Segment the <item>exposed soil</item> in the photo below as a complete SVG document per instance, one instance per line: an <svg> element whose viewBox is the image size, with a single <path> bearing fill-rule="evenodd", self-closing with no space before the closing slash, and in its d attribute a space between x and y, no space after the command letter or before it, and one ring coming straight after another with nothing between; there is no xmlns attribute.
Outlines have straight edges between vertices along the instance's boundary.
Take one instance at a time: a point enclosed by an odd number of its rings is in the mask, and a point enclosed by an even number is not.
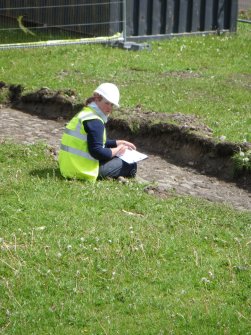
<svg viewBox="0 0 251 335"><path fill-rule="evenodd" d="M111 138L123 138L133 141L139 150L148 154L149 158L138 164L138 175L140 179L150 183L146 188L147 193L163 197L173 193L184 194L200 197L210 201L224 203L241 210L251 210L251 174L243 173L238 176L233 174L234 169L231 156L242 147L244 151L251 144L237 144L226 142L217 143L212 137L212 131L196 117L192 115L175 114L169 115L151 112L142 112L139 106L132 110L115 111L107 124L108 134ZM52 151L56 156L65 124L75 113L81 109L82 104L77 102L76 93L70 90L63 92L54 92L46 88L34 93L22 95L22 90L20 86L10 87L10 106L0 106L0 140L10 139L21 143L30 144L39 141L44 141L50 145ZM7 86L2 84L2 88Z"/></svg>

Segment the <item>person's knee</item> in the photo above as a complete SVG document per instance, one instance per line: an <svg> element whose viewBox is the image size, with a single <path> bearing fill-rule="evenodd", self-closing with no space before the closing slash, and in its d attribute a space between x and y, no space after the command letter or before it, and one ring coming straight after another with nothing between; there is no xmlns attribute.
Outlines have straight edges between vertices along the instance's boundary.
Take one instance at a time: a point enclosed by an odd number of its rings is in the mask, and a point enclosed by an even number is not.
<svg viewBox="0 0 251 335"><path fill-rule="evenodd" d="M116 157L111 160L101 165L100 164L99 173L99 177L102 178L115 178L119 177L120 173L123 168L123 162L118 158Z"/></svg>
<svg viewBox="0 0 251 335"><path fill-rule="evenodd" d="M115 158L110 161L101 166L100 165L99 174L99 179L108 178L118 178L119 176L132 178L136 176L137 170L137 165L136 163L130 164L127 163L118 158Z"/></svg>

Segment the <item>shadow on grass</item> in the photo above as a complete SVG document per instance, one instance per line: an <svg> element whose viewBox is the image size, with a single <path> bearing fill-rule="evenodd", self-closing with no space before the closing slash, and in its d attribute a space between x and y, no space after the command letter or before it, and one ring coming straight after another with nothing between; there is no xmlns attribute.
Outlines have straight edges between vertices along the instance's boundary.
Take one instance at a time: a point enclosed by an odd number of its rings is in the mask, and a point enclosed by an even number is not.
<svg viewBox="0 0 251 335"><path fill-rule="evenodd" d="M65 179L61 174L59 168L54 169L52 168L46 168L44 169L36 169L31 171L30 174L32 176L36 176L40 178L49 179L55 179L65 180Z"/></svg>

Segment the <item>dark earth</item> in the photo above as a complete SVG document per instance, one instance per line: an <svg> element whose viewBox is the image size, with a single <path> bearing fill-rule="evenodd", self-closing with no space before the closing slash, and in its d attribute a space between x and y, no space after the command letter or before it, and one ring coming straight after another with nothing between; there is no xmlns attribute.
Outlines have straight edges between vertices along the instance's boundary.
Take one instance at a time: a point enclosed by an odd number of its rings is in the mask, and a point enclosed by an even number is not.
<svg viewBox="0 0 251 335"><path fill-rule="evenodd" d="M205 199L211 202L222 203L239 210L251 211L251 174L244 171L235 174L231 156L240 149L245 150L250 148L250 143L244 144L239 144L222 141L217 143L213 138L212 131L195 116L191 115L175 114L165 114L141 111L140 105L131 110L124 110L114 111L107 124L108 136L112 138L128 139L136 144L138 150L147 154L149 158L138 163L138 170L137 177L140 182L146 182L145 191L155 196L164 197L174 194L188 195ZM78 100L75 92L70 90L64 91L54 91L44 88L36 92L23 95L21 86L9 86L0 82L0 89L9 90L9 101L7 105L1 105L0 112L0 142L8 140L29 145L41 141L47 143L51 153L57 158L60 141L65 125L72 116L82 108L82 104Z"/></svg>

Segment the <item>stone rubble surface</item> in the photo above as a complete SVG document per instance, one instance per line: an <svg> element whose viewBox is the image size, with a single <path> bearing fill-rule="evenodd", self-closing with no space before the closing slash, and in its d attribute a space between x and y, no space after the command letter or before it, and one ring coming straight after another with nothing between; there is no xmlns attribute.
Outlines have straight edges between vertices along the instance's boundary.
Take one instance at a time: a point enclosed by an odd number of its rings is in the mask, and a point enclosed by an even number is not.
<svg viewBox="0 0 251 335"><path fill-rule="evenodd" d="M176 194L193 196L202 198L212 202L222 203L239 210L246 210L251 211L251 196L248 191L238 187L233 183L225 182L216 178L201 174L189 167L181 167L170 163L166 160L156 155L149 154L149 158L138 163L138 176L141 181L157 186L158 190L164 190ZM28 114L23 112L2 106L0 109L0 141L9 140L20 143L27 144L33 144L37 142L43 142L54 148L55 152L58 152L60 141L66 123L63 119L58 121L52 120L42 119L35 115ZM157 190L153 187L152 195ZM140 147L137 149L140 151Z"/></svg>

